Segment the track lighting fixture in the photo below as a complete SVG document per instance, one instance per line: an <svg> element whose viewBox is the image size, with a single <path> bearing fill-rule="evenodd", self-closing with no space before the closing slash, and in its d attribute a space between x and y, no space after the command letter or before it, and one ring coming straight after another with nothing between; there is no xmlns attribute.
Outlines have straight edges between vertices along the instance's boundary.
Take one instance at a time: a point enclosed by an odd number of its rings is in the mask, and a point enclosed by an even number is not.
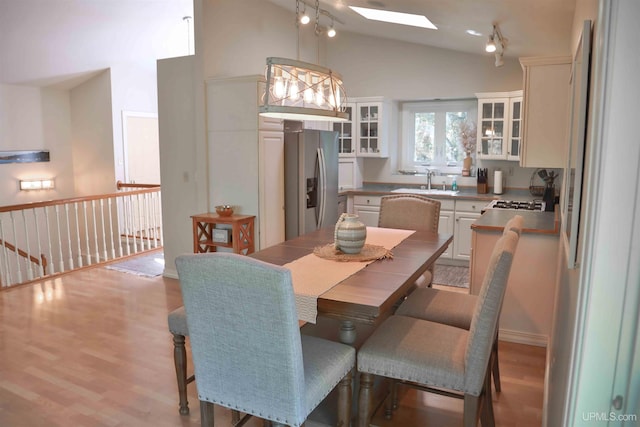
<svg viewBox="0 0 640 427"><path fill-rule="evenodd" d="M508 40L503 37L498 25L499 24L494 24L492 33L489 37L485 47L485 51L489 53L494 53L495 59L495 66L499 67L504 65L503 56L504 51Z"/></svg>
<svg viewBox="0 0 640 427"><path fill-rule="evenodd" d="M335 21L341 24L345 23L324 9L320 8L318 0L313 4L304 0L296 0L296 19L297 23L304 25L311 23L311 17L309 13L307 13L306 7L309 6L315 11L315 28L316 34L325 34L330 38L336 37L337 33L335 26ZM331 19L331 27L321 26L320 19L321 16ZM300 6L302 6L302 11L300 11Z"/></svg>
<svg viewBox="0 0 640 427"><path fill-rule="evenodd" d="M310 18L308 14L306 12L306 7L302 14L300 18L300 23L304 25L308 24L310 22Z"/></svg>
<svg viewBox="0 0 640 427"><path fill-rule="evenodd" d="M496 51L496 45L494 39L493 34L489 36L489 40L487 41L485 49L487 53L492 53Z"/></svg>
<svg viewBox="0 0 640 427"><path fill-rule="evenodd" d="M330 38L332 38L336 36L336 31L334 27L334 23L332 19L331 27L330 27L327 32L327 36Z"/></svg>

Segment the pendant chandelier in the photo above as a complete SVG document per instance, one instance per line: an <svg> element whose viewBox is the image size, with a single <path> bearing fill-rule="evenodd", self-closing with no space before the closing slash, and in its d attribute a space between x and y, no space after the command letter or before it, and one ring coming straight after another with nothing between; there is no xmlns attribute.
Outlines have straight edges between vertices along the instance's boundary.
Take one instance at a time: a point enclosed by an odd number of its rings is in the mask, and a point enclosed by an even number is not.
<svg viewBox="0 0 640 427"><path fill-rule="evenodd" d="M261 115L269 117L298 120L347 121L349 115L344 111L344 90L341 77L330 69L313 64L285 58L271 57L267 59L266 76L266 89L264 95L264 102L259 110Z"/></svg>
<svg viewBox="0 0 640 427"><path fill-rule="evenodd" d="M348 121L348 114L344 111L345 95L341 76L330 69L319 65L286 58L270 57L266 61L266 86L262 104L259 108L259 114L263 116L292 120L341 121ZM318 0L316 0L316 37L321 30L319 26L319 17L321 12ZM299 14L299 0L296 0L296 27L298 30ZM336 18L322 10L322 14L329 15L332 19L332 27ZM298 40L298 58L299 56L299 38Z"/></svg>

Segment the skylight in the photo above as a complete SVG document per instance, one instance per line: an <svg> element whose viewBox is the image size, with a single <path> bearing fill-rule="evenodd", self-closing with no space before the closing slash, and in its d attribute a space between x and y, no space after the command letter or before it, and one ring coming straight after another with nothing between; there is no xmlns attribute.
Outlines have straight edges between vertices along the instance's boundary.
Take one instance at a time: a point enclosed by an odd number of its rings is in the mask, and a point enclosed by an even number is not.
<svg viewBox="0 0 640 427"><path fill-rule="evenodd" d="M425 16L406 13L383 10L349 6L353 10L367 19L404 25L412 26L437 30L437 27Z"/></svg>

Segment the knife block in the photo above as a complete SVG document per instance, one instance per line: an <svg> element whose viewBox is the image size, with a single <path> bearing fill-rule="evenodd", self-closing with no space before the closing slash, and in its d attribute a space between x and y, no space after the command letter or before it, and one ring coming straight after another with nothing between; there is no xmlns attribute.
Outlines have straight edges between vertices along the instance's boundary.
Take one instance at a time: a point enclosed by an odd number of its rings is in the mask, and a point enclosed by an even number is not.
<svg viewBox="0 0 640 427"><path fill-rule="evenodd" d="M480 194L487 194L488 192L488 183L484 182L486 183L477 183L477 193Z"/></svg>

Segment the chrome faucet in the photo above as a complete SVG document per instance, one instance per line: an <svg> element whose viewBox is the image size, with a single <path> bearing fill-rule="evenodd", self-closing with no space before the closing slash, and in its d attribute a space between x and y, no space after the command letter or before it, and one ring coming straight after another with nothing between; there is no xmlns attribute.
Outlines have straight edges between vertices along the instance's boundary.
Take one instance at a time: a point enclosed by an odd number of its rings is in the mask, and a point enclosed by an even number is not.
<svg viewBox="0 0 640 427"><path fill-rule="evenodd" d="M427 170L427 189L430 190L432 189L431 184L432 184L431 180L432 176L436 176L435 171Z"/></svg>

